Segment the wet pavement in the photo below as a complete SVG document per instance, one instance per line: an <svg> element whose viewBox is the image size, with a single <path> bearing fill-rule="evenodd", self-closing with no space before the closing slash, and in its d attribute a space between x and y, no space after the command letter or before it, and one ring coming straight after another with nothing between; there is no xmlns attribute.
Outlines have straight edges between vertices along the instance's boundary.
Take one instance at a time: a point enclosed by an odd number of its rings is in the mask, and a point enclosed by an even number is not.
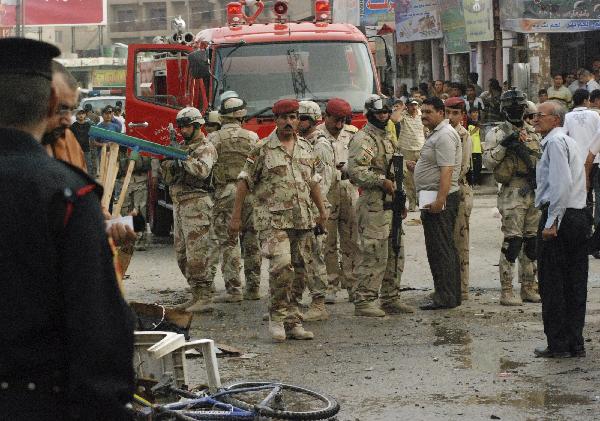
<svg viewBox="0 0 600 421"><path fill-rule="evenodd" d="M527 304L520 307L499 306L498 256L501 239L498 220L493 209L496 200L490 196L477 197L471 220L471 299L457 309L425 312L374 319L353 317L353 308L341 294L338 304L328 306L331 316L330 321L305 324L315 335L314 341L290 341L280 344L271 344L262 316L268 306L266 300L219 305L212 314L195 316L191 333L194 338L207 337L242 349L247 354L241 358L224 358L218 360L223 383L244 380L278 380L320 390L336 397L342 406L338 420L598 420L600 416L600 261L591 260L587 318L585 331L587 357L561 360L538 359L533 356L533 348L545 344L540 304ZM187 297L184 280L179 271L170 244L155 244L146 252L135 254L126 282L127 298L139 301L169 304L183 301ZM425 299L431 288L431 278L424 249L422 227L417 224L406 226L406 266L402 285L413 289L403 292L405 302L416 306ZM205 382L201 359L189 359L188 368L194 384ZM260 287L266 295L266 277ZM224 288L220 279L216 289ZM409 215L409 220L419 216L413 213Z"/></svg>

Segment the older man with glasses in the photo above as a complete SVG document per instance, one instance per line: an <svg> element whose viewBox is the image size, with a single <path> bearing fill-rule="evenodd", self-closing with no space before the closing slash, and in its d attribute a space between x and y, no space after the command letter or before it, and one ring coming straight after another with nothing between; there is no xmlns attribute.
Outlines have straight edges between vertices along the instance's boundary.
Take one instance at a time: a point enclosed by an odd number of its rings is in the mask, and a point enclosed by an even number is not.
<svg viewBox="0 0 600 421"><path fill-rule="evenodd" d="M537 165L535 205L542 211L538 231L538 269L539 287L542 300L542 317L547 338L547 347L536 348L534 352L537 357L554 358L579 357L585 356L584 342L582 333L585 319L588 271L587 243L586 239L590 226L590 218L586 210L586 187L583 158L574 139L568 136L562 127L566 109L556 101L548 101L540 106L534 122L535 130L544 137L541 143L542 155Z"/></svg>
<svg viewBox="0 0 600 421"><path fill-rule="evenodd" d="M56 114L47 119L48 124L42 142L50 156L68 163L87 172L87 166L84 153L75 136L70 129L71 123L71 118L77 102L77 90L78 86L77 82L67 69L56 61L52 62L52 84L56 92L58 98L59 104Z"/></svg>

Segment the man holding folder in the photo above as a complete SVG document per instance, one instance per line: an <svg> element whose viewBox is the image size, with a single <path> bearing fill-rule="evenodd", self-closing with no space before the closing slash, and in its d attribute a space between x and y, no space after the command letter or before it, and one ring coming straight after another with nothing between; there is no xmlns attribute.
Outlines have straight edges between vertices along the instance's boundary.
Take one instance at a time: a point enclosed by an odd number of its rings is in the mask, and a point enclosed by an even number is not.
<svg viewBox="0 0 600 421"><path fill-rule="evenodd" d="M430 129L430 133L425 142L418 161L407 161L407 169L414 171L414 181L419 200L427 253L434 284L435 292L432 297L432 301L420 307L423 311L457 307L461 304L461 287L459 262L453 236L459 201L459 188L458 184L462 155L460 136L445 118L445 107L441 99L432 96L424 101L421 109L423 125Z"/></svg>

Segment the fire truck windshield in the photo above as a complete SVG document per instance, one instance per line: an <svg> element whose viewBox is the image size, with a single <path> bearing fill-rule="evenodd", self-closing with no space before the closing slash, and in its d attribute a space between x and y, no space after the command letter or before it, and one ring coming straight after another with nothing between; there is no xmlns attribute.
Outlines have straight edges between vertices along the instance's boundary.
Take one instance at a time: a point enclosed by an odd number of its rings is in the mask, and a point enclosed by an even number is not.
<svg viewBox="0 0 600 421"><path fill-rule="evenodd" d="M332 97L341 97L350 103L354 111L359 112L363 110L365 98L376 90L376 86L369 53L366 45L359 42L290 42L292 43L247 44L240 46L218 48L215 69L215 74L217 81L214 105L218 109L220 93L231 90L235 91L247 102L249 115L260 112L261 116L271 114L269 109L278 99L285 98L309 99L322 103Z"/></svg>

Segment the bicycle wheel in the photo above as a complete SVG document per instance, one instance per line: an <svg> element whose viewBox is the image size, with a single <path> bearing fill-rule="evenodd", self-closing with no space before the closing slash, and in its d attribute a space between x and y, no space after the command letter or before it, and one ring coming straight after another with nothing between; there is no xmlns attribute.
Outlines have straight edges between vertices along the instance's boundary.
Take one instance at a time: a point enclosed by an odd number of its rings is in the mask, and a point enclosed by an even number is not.
<svg viewBox="0 0 600 421"><path fill-rule="evenodd" d="M213 398L231 404L240 408L253 411L258 415L278 419L303 420L319 420L331 418L339 412L340 407L336 400L329 396L298 386L280 383L264 382L240 382L225 387L223 391L213 395Z"/></svg>

